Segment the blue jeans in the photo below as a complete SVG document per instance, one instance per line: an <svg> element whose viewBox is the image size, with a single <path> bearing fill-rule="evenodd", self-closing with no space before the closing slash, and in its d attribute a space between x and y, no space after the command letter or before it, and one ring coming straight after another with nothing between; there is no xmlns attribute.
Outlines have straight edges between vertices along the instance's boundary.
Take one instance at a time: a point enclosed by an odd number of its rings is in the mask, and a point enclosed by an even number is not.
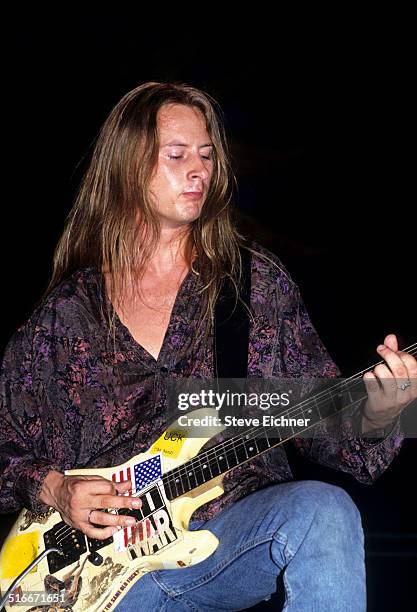
<svg viewBox="0 0 417 612"><path fill-rule="evenodd" d="M202 527L211 531L219 538L220 544L214 554L199 564L183 569L155 571L147 574L135 584L117 607L117 612L144 611L209 612L223 610L244 610L268 598L276 591L278 575L282 572L285 591L285 612L360 612L366 611L366 594L363 534L359 512L351 499L342 488L316 481L300 481L275 485L259 490L235 503L209 521L195 521L190 523L191 530Z"/></svg>

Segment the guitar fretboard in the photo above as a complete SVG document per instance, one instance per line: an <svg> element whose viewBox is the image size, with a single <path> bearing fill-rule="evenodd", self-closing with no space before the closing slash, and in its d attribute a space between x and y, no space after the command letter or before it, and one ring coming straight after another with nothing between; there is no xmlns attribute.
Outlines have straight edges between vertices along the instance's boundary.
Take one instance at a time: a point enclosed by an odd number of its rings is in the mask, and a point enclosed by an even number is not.
<svg viewBox="0 0 417 612"><path fill-rule="evenodd" d="M366 398L367 394L362 378L364 373L373 370L378 363L345 380L337 382L328 389L301 401L296 405L271 417L278 417L283 420L284 426L275 423L250 428L241 434L226 440L204 451L180 466L165 473L163 477L163 482L168 499L172 500L196 488L277 446L313 427L347 408L358 404ZM415 343L404 350L413 355L417 353L417 348ZM304 425L297 425L297 419L302 419ZM309 419L308 426L305 426L305 419Z"/></svg>
<svg viewBox="0 0 417 612"><path fill-rule="evenodd" d="M326 391L326 397L313 397L276 415L267 416L262 414L259 422L266 421L271 424L257 426L247 430L241 434L226 440L200 453L192 459L180 466L164 474L163 481L169 499L172 500L213 479L298 435L316 425L323 420L333 416L341 410L341 401L345 402L343 407L351 406L361 401L366 395L365 391L358 399L358 393L355 394L355 400L352 399L352 391L346 385L343 390L339 388L337 392ZM277 425L277 416L285 425ZM302 420L304 425L298 425L297 420ZM304 424L308 418L308 428Z"/></svg>

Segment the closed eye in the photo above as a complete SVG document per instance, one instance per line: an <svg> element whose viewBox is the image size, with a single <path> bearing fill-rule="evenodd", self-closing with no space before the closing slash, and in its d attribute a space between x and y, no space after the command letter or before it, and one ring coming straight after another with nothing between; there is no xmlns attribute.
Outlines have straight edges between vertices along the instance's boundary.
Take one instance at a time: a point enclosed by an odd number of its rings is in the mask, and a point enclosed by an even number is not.
<svg viewBox="0 0 417 612"><path fill-rule="evenodd" d="M184 156L178 156L168 155L168 158L171 159L180 159ZM210 161L212 161L213 158L210 156L201 156L203 160L204 159Z"/></svg>

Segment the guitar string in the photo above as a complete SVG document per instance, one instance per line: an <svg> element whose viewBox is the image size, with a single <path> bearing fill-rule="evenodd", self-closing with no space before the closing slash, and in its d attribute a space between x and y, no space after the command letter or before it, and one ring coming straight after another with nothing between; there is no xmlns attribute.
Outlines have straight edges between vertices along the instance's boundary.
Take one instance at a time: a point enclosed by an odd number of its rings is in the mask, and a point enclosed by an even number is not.
<svg viewBox="0 0 417 612"><path fill-rule="evenodd" d="M291 409L289 409L285 416L289 416L295 412L299 412L299 408L303 405L314 402L316 403L317 398L321 399L320 396L327 396L336 389L341 388L345 391L349 391L349 387L347 387L347 383L353 381L359 383L363 383L362 378L358 378L361 374L371 370L380 363L374 365L362 371L347 379L340 383L335 384L327 390L322 391L318 393L312 397L302 400L295 406ZM234 438L231 438L224 443L231 442L234 440L238 440L241 436L240 434ZM407 350L411 355L417 354L417 352ZM315 405L322 406L328 402L326 401ZM412 344L410 348L417 345L416 342L414 346ZM246 433L250 432L250 429L244 432ZM332 381L331 377L327 380ZM324 397L323 399L327 400L328 398ZM208 449L207 454L210 450L214 449Z"/></svg>
<svg viewBox="0 0 417 612"><path fill-rule="evenodd" d="M245 446L246 442L238 435L211 449L209 449L204 453L195 457L181 466L168 471L163 476L164 484L167 483L171 487L172 482L177 490L174 473L181 477L186 475L187 479L190 484L190 490L196 487L192 487L187 473L194 461L198 460L200 464L199 470L202 470L201 461L203 457L209 461L214 457L218 460L217 453L218 446L223 446L222 452L226 453L229 450ZM324 395L325 400L329 393L337 389L343 388L347 391L346 384L353 381L358 383L363 382L361 375L372 370L378 365L386 363L381 361L367 368L366 368L340 383L335 384L328 390L320 392L312 398L307 398L288 411L285 416L288 417L292 414L303 412L301 406L314 401L317 407L325 405L328 401L321 401ZM245 436L258 431L271 431L273 427L255 427L244 432ZM402 351L413 356L417 354L417 343L414 343ZM71 533L73 528L68 525L68 533L62 533L62 537L59 541L61 544ZM238 446L235 445L234 441L240 441ZM317 398L320 398L320 403L317 403ZM133 496L140 497L141 493ZM307 428L314 427L317 423ZM336 413L329 415L333 417ZM282 443L281 441L277 446Z"/></svg>
<svg viewBox="0 0 417 612"><path fill-rule="evenodd" d="M198 460L200 461L204 458L209 461L217 455L217 450L221 450L223 452L227 452L228 450L239 449L237 442L241 441L240 447L246 443L242 439L242 433L208 450L204 453L198 455L181 466L174 468L164 475L169 477L166 480L170 483L174 482L174 486L177 479L170 479L169 474L174 472L183 477L192 465L193 461ZM300 402L293 408L288 411L285 415L286 418L296 413L300 416L300 410L303 411L302 407L314 401L315 404L318 408L328 403L328 398L324 397L324 401L317 402L316 398L320 396L328 396L330 392L341 387L347 387L343 390L347 391L349 390L346 384L349 381L353 381L361 383L362 379L358 377L363 373L371 370L379 364L375 364L375 366L372 366L355 375L338 385L334 385L329 390L321 392L312 398L308 398ZM268 428L264 427L254 427L256 428L246 430L245 435L258 431L268 431L273 429L273 427ZM414 350L412 349L417 343L406 349L411 355L415 354ZM314 427L317 423L307 428ZM328 416L334 416L335 413ZM284 416L282 413L280 416ZM187 469L187 464L189 468Z"/></svg>
<svg viewBox="0 0 417 612"><path fill-rule="evenodd" d="M350 391L346 383L353 382L363 383L361 375L372 370L378 365L385 364L383 360L372 366L363 370L340 383L337 383L327 390L320 392L312 398L307 398L301 401L295 406L284 414L279 415L289 417L296 414L299 416L306 404L314 403L318 409L328 403L328 396L337 389L341 389L345 391ZM198 459L199 463L203 458L209 461L216 456L218 449L223 452L240 448L236 445L240 440L240 447L246 445L240 434L214 447L195 457L184 464L169 471L165 474L168 484L176 482L176 478L168 475L172 473L181 477L185 475L189 481L187 473L191 467L194 461ZM274 429L273 427L268 428L264 427L256 427L245 431L245 436L257 431L270 431ZM417 354L417 343L413 343L403 351L413 355ZM307 429L314 427L317 423L306 428Z"/></svg>

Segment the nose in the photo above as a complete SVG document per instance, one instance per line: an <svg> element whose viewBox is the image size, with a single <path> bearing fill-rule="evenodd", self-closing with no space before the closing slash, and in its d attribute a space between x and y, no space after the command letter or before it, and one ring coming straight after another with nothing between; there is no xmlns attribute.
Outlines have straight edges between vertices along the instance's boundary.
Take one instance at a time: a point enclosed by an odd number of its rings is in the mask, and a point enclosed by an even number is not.
<svg viewBox="0 0 417 612"><path fill-rule="evenodd" d="M189 178L200 178L206 181L210 177L211 173L209 168L206 166L205 161L200 155L197 155L192 157L190 162L190 166L188 170L188 174Z"/></svg>

